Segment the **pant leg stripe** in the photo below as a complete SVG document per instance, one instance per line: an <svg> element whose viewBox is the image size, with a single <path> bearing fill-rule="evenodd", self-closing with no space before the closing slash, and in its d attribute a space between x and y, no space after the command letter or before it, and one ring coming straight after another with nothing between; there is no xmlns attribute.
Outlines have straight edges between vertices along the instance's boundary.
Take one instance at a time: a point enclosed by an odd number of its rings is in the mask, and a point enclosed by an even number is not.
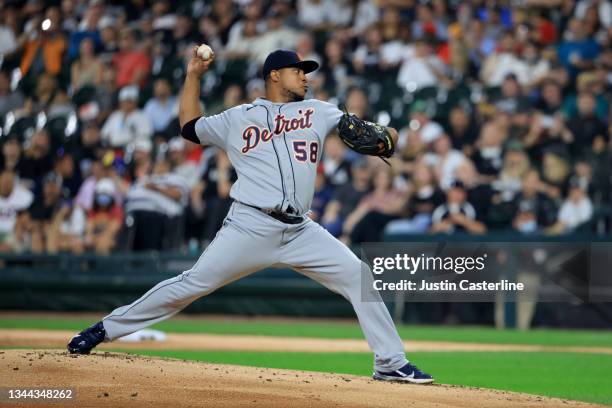
<svg viewBox="0 0 612 408"><path fill-rule="evenodd" d="M109 315L102 320L105 320L114 317L122 317L133 308L135 307L147 299L152 295L158 291L168 286L173 284L182 282L184 277L188 277L190 273L194 270L198 263L204 256L215 241L220 233L224 228L221 228L207 247L194 266L185 274L181 274L180 280L169 283L158 288L127 309L126 311L121 314L117 315Z"/></svg>

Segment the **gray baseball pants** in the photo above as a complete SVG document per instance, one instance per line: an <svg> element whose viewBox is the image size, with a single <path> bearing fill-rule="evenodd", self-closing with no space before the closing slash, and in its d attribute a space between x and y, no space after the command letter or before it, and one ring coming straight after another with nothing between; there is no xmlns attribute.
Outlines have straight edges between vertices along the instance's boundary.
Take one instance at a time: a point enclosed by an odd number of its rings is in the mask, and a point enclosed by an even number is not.
<svg viewBox="0 0 612 408"><path fill-rule="evenodd" d="M271 266L292 268L344 297L351 302L370 348L374 353L374 369L382 371L392 371L400 368L407 362L403 345L384 302L361 302L361 274L362 262L348 248L315 222L308 219L297 225L285 224L251 207L235 202L230 209L223 226L192 268L175 277L160 282L132 304L118 308L102 319L109 341L134 332L171 317L197 299L208 294L225 285L257 271Z"/></svg>

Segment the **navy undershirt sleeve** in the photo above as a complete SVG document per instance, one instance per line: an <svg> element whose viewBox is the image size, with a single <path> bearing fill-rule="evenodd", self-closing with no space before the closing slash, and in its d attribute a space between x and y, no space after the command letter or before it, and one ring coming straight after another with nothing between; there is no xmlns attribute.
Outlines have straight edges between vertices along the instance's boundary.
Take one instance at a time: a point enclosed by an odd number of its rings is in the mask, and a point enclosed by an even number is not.
<svg viewBox="0 0 612 408"><path fill-rule="evenodd" d="M188 122L182 127L181 132L182 137L197 144L200 144L200 141L196 133L195 129L195 125L199 117L193 119Z"/></svg>

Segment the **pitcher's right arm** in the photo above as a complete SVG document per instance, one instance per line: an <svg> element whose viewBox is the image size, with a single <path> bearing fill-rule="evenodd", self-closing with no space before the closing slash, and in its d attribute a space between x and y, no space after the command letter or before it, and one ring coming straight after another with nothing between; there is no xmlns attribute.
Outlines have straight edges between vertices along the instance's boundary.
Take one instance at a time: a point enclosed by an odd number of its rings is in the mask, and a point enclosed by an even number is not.
<svg viewBox="0 0 612 408"><path fill-rule="evenodd" d="M180 97L179 104L179 121L181 128L181 133L183 137L195 143L201 143L195 133L195 123L202 115L199 98L200 94L200 84L202 77L207 70L214 59L214 53L208 60L204 60L197 55L197 46L194 46L191 58L188 64L186 77Z"/></svg>

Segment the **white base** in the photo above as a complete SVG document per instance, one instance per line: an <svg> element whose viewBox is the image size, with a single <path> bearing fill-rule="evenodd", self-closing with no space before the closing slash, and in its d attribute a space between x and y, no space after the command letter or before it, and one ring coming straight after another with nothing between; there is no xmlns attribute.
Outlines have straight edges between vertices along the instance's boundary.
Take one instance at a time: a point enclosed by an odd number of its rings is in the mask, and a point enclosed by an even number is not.
<svg viewBox="0 0 612 408"><path fill-rule="evenodd" d="M143 329L128 335L118 338L117 341L128 342L153 341L165 341L167 337L165 333L161 331L157 330L149 329Z"/></svg>

